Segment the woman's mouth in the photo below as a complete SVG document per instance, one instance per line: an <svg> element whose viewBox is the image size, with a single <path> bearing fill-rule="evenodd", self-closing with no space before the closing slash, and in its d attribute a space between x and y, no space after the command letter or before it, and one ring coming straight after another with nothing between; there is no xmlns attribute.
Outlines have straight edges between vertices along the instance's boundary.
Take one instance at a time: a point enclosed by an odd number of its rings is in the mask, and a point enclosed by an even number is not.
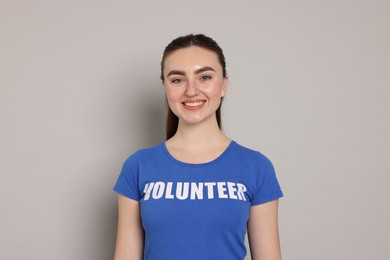
<svg viewBox="0 0 390 260"><path fill-rule="evenodd" d="M186 101L182 102L185 108L191 110L197 109L203 106L206 101L202 100L203 101Z"/></svg>
<svg viewBox="0 0 390 260"><path fill-rule="evenodd" d="M187 106L191 106L194 107L195 106L199 106L203 104L205 102L185 102L183 103Z"/></svg>

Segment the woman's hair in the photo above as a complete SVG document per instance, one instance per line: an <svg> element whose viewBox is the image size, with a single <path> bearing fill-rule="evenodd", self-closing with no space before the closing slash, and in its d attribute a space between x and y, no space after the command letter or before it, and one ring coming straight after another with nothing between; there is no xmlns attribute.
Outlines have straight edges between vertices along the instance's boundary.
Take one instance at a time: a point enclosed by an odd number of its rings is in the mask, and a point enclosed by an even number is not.
<svg viewBox="0 0 390 260"><path fill-rule="evenodd" d="M166 47L163 53L161 64L161 73L160 78L164 83L164 75L163 73L165 60L167 56L168 56L175 51L180 49L187 48L193 46L204 48L213 52L217 55L220 65L221 63L222 69L223 77L226 78L226 64L224 55L222 50L218 44L211 38L202 34L198 34L194 35L190 34L188 35L179 37L175 39L170 43ZM166 140L170 139L176 133L178 126L179 120L177 116L173 113L168 104L167 105L167 109L166 132ZM222 96L220 105L216 112L216 117L219 128L222 129L221 116L221 109L223 98Z"/></svg>

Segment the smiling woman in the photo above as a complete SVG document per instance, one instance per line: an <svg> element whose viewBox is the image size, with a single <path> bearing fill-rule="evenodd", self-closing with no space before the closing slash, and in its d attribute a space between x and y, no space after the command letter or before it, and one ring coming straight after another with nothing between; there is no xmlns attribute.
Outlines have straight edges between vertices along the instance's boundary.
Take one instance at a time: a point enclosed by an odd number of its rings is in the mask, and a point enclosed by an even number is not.
<svg viewBox="0 0 390 260"><path fill-rule="evenodd" d="M225 60L222 50L214 40L204 35L187 35L173 40L165 49L161 64L161 78L164 85L168 106L166 140L157 145L137 151L126 160L114 189L118 194L119 220L115 260L134 259L148 259L152 260L169 259L210 259L243 260L247 252L244 242L247 231L252 259L277 260L281 259L278 230L278 199L283 196L271 162L260 152L244 147L227 137L221 130L221 103L227 91L227 77Z"/></svg>
<svg viewBox="0 0 390 260"><path fill-rule="evenodd" d="M175 51L195 46L211 52L216 55L220 66L216 66L222 68L222 76L227 79L227 75L225 58L222 50L218 44L211 38L200 34L201 35L190 35L182 37L177 38L170 43L165 49L163 55L161 63L161 72L160 77L163 82L165 82L165 77L164 75L166 58ZM178 125L179 121L177 117L168 106L167 123L167 130L166 128L167 139L171 138L176 132ZM220 129L222 128L221 117L221 109L223 98L221 98L221 103L216 111L216 115L217 123Z"/></svg>
<svg viewBox="0 0 390 260"><path fill-rule="evenodd" d="M212 124L216 123L216 111L220 106L222 98L225 95L227 86L227 77L223 77L221 65L219 63L217 55L213 52L206 49L195 46L177 50L166 57L164 64L164 85L169 107L174 115L179 118L178 124L193 124L207 121L208 123ZM174 132L173 128L171 131Z"/></svg>

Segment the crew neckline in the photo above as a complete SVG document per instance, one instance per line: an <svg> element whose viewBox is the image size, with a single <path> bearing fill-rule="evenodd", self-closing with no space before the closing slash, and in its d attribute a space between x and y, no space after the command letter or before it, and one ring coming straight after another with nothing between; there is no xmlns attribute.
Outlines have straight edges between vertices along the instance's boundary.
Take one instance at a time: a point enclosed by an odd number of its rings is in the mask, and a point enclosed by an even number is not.
<svg viewBox="0 0 390 260"><path fill-rule="evenodd" d="M212 165L223 159L226 156L236 143L234 140L231 140L229 144L225 150L216 158L208 162L200 163L189 163L181 161L172 156L172 155L167 149L165 141L161 142L160 145L164 153L168 158L169 159L175 163L183 166L192 167L203 167Z"/></svg>

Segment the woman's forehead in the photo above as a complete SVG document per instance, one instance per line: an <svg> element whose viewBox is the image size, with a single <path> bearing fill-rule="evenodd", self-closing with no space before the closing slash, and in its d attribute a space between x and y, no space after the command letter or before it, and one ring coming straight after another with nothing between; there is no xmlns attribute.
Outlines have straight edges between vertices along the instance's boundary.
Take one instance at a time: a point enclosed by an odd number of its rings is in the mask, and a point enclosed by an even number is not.
<svg viewBox="0 0 390 260"><path fill-rule="evenodd" d="M173 52L166 57L164 66L166 70L173 69L202 67L207 66L213 67L216 70L223 70L219 62L218 57L216 53L210 50L203 48L195 46L185 48L179 49Z"/></svg>

